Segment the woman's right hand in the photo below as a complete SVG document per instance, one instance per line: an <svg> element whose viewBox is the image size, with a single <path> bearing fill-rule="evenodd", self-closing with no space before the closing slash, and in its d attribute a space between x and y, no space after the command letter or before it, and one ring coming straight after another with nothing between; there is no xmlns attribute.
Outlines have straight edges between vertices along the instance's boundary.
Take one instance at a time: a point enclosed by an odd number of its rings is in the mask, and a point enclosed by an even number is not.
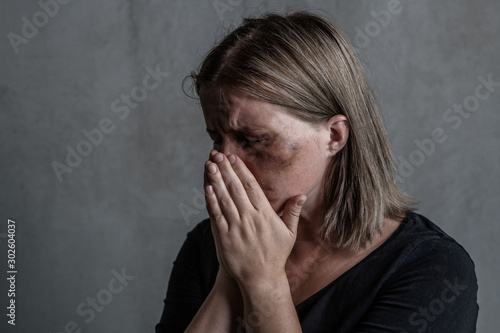
<svg viewBox="0 0 500 333"><path fill-rule="evenodd" d="M214 240L216 247L217 258L219 263L219 269L217 275L215 284L221 288L230 289L229 291L240 296L237 298L241 300L241 293L236 281L228 272L226 268L223 263L220 252L220 243L218 238L218 234L216 230L214 230L215 227L213 221L211 221L211 229ZM209 183L206 173L204 173L204 189ZM217 152L213 149L209 155L210 160Z"/></svg>
<svg viewBox="0 0 500 333"><path fill-rule="evenodd" d="M238 285L228 272L222 263L219 251L220 247L217 234L214 229L213 223L211 223L212 233L216 246L217 256L219 263L219 268L214 286L207 297L196 315L185 332L188 333L227 333L240 331L242 330L238 327L242 325L243 311L243 299ZM206 176L204 187L209 184ZM214 154L210 153L210 157Z"/></svg>

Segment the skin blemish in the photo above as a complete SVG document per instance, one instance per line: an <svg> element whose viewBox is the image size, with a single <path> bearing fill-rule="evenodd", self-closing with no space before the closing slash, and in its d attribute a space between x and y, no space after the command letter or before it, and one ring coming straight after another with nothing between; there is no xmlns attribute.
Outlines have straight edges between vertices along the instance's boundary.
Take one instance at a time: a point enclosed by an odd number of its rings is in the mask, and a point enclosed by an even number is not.
<svg viewBox="0 0 500 333"><path fill-rule="evenodd" d="M264 152L256 154L256 157L260 157L262 160L262 167L266 168L270 168L278 171L279 172L284 172L288 170L293 165L295 160L300 152L298 143L287 140L281 141L279 142L275 142Z"/></svg>
<svg viewBox="0 0 500 333"><path fill-rule="evenodd" d="M286 144L292 151L297 151L299 147L299 145L295 142L287 141Z"/></svg>

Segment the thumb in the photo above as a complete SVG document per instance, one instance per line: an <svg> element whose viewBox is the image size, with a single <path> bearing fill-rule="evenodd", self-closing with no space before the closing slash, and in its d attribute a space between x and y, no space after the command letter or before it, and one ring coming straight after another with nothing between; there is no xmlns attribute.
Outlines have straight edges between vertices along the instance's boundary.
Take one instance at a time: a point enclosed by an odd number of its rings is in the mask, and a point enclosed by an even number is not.
<svg viewBox="0 0 500 333"><path fill-rule="evenodd" d="M285 206L282 218L285 224L291 232L296 233L299 219L303 204L307 201L307 196L302 194L293 197L288 200Z"/></svg>

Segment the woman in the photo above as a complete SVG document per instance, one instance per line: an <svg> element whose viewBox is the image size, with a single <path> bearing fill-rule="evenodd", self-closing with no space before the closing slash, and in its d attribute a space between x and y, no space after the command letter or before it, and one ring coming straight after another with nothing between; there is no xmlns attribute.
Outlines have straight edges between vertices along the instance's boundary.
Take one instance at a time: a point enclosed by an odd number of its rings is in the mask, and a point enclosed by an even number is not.
<svg viewBox="0 0 500 333"><path fill-rule="evenodd" d="M476 301L477 285L473 263L464 249L425 217L412 212L412 201L396 186L392 154L387 135L375 100L352 49L336 28L320 17L307 13L295 13L287 16L269 15L256 19L247 19L210 52L193 78L203 111L208 133L215 143L205 167L205 194L210 220L203 221L189 234L174 264L161 321L156 332L474 332L478 309Z"/></svg>

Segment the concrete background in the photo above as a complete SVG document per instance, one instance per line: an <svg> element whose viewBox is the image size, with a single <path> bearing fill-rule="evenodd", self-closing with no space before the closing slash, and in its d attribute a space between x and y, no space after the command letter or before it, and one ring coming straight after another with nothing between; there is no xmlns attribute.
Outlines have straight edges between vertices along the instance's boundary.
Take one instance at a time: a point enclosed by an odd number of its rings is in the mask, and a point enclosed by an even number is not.
<svg viewBox="0 0 500 333"><path fill-rule="evenodd" d="M71 1L47 7L50 15L41 13L43 6L35 1L3 0L0 4L0 243L0 303L0 331L6 332L63 332L78 327L84 332L151 332L159 319L172 263L188 231L206 215L197 194L202 188L202 167L210 147L199 105L184 95L180 84L227 27L239 23L242 15L294 9L319 9L337 22L357 47L378 93L400 167L401 180L409 193L421 200L420 210L465 246L475 262L480 286L478 333L497 332L500 297L498 283L500 277L498 212L500 180L500 85L480 90L483 100L474 97L482 78L500 82L499 50L500 46L499 0L468 1L462 0L431 1L403 0L393 9L394 0L366 1L263 1L219 0L219 13L213 1L96 1ZM7 218L16 221L16 327L6 324ZM87 153L62 173L60 182L51 164L66 165L67 147ZM371 11L393 10L390 19L378 24ZM141 102L126 107L120 96L131 93ZM86 144L84 130L94 133L97 145ZM121 284L113 277L124 269L129 278ZM471 111L453 112L453 106L466 104ZM146 75L158 67L157 84ZM89 302L97 297L101 303L94 311ZM107 131L100 140L95 128ZM417 142L428 142L427 148L420 148ZM151 90L143 89L143 78ZM433 144L433 132L439 135Z"/></svg>

